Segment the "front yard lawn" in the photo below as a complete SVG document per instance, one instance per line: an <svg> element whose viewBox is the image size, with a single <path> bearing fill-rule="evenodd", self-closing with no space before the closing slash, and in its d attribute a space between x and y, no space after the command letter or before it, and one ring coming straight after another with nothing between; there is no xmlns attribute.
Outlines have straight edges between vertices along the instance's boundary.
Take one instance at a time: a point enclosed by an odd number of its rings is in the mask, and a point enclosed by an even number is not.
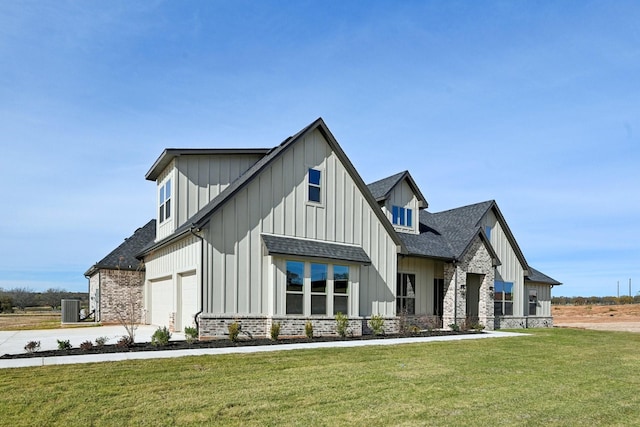
<svg viewBox="0 0 640 427"><path fill-rule="evenodd" d="M476 426L549 425L640 425L640 395L640 338L639 334L560 329L547 330L528 330L532 336L455 342L440 342L394 346L292 351L243 355L209 356L0 370L0 425L24 425L257 425L368 425L472 425Z"/></svg>

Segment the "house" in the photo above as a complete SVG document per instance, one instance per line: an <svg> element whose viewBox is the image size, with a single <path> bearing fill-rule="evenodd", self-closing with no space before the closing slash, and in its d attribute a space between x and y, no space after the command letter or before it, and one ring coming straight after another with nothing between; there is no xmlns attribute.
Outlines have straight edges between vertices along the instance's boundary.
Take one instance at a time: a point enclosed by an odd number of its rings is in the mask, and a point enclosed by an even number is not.
<svg viewBox="0 0 640 427"><path fill-rule="evenodd" d="M398 329L401 321L426 327L479 322L487 328L552 326L551 290L558 282L529 267L496 202L489 201L438 213L427 212L428 202L408 171L366 185L322 119L317 120L272 149L165 149L146 175L146 179L157 182L158 214L154 239L136 255L145 264L143 297L147 323L179 330L196 325L202 338L227 335L228 325L236 321L253 336L268 336L272 323L279 322L282 335L303 335L305 323L311 321L316 334L335 334L335 314L347 314L353 335L368 333L367 320L374 315L383 315L388 333Z"/></svg>
<svg viewBox="0 0 640 427"><path fill-rule="evenodd" d="M148 221L143 227L138 228L133 234L101 260L89 268L84 274L89 282L89 312L93 314L95 321L105 323L119 323L117 309L119 304L129 302L136 306L142 307L143 301L143 286L145 278L144 264L136 256L141 250L154 241L156 233L156 219Z"/></svg>

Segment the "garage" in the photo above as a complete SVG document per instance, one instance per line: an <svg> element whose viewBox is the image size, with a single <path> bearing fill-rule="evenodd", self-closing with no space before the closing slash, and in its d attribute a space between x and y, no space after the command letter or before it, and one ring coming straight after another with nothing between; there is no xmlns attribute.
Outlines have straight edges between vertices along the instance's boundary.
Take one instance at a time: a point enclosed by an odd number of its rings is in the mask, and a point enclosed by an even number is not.
<svg viewBox="0 0 640 427"><path fill-rule="evenodd" d="M153 325L169 327L170 315L173 311L174 303L174 296L172 282L171 278L168 278L150 282L149 293L151 312L150 320Z"/></svg>
<svg viewBox="0 0 640 427"><path fill-rule="evenodd" d="M177 317L179 322L176 326L176 331L184 331L184 327L191 327L195 325L194 320L194 315L199 311L197 301L198 291L196 271L180 275L180 297L179 312Z"/></svg>

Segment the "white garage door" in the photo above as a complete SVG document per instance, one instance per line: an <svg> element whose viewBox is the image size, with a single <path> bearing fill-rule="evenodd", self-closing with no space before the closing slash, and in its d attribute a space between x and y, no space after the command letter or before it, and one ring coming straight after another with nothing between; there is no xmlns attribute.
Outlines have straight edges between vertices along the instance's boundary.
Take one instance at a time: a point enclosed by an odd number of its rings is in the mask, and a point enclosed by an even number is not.
<svg viewBox="0 0 640 427"><path fill-rule="evenodd" d="M180 316L179 314L180 323L177 327L177 330L183 331L185 327L191 327L195 325L194 320L194 316L198 311L198 305L197 303L198 289L195 271L181 276L181 293Z"/></svg>
<svg viewBox="0 0 640 427"><path fill-rule="evenodd" d="M168 279L156 281L150 283L151 315L151 324L159 326L164 326L169 327L170 314L173 310L173 288L171 278Z"/></svg>

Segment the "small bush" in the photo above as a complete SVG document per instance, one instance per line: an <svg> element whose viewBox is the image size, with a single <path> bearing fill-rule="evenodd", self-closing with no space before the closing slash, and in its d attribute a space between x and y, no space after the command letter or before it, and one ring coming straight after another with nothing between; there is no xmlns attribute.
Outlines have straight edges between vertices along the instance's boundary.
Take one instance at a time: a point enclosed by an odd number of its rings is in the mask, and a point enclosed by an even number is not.
<svg viewBox="0 0 640 427"><path fill-rule="evenodd" d="M340 312L338 313L337 313L335 317L336 321L336 330L339 336L343 338L346 337L346 336L348 332L348 328L349 324L347 316Z"/></svg>
<svg viewBox="0 0 640 427"><path fill-rule="evenodd" d="M41 345L40 341L30 341L25 345L24 349L26 352L31 353L35 352L39 350Z"/></svg>
<svg viewBox="0 0 640 427"><path fill-rule="evenodd" d="M72 348L72 347L69 340L57 340L59 350L67 350Z"/></svg>
<svg viewBox="0 0 640 427"><path fill-rule="evenodd" d="M131 337L127 335L124 335L126 336L122 336L118 341L117 340L116 347L123 348L127 348L132 347L134 343Z"/></svg>
<svg viewBox="0 0 640 427"><path fill-rule="evenodd" d="M151 341L152 346L167 346L171 337L171 334L167 327L159 327L152 336Z"/></svg>
<svg viewBox="0 0 640 427"><path fill-rule="evenodd" d="M238 340L239 335L241 331L241 327L239 323L235 321L228 326L229 339L234 342L237 342Z"/></svg>
<svg viewBox="0 0 640 427"><path fill-rule="evenodd" d="M87 351L92 349L94 346L92 342L93 341L88 340L83 342L80 345L80 349L84 350L82 351Z"/></svg>
<svg viewBox="0 0 640 427"><path fill-rule="evenodd" d="M185 337L186 341L190 344L198 340L198 330L194 327L185 327L184 330Z"/></svg>
<svg viewBox="0 0 640 427"><path fill-rule="evenodd" d="M271 340L276 341L277 341L279 336L281 327L280 323L276 322L277 323L272 323L270 332Z"/></svg>
<svg viewBox="0 0 640 427"><path fill-rule="evenodd" d="M95 340L95 344L97 347L101 347L105 345L109 340L109 338L104 336L100 337L97 337Z"/></svg>
<svg viewBox="0 0 640 427"><path fill-rule="evenodd" d="M313 337L314 332L313 329L313 325L311 321L307 321L305 324L305 334L308 339L312 339Z"/></svg>
<svg viewBox="0 0 640 427"><path fill-rule="evenodd" d="M455 332L461 331L460 330L460 326L458 324L454 323L448 325L451 330Z"/></svg>
<svg viewBox="0 0 640 427"><path fill-rule="evenodd" d="M413 335L416 335L420 333L421 331L420 327L419 327L416 325L411 325L409 328L409 333Z"/></svg>
<svg viewBox="0 0 640 427"><path fill-rule="evenodd" d="M380 315L376 315L372 316L369 322L369 326L372 330L374 335L378 336L379 335L384 335L385 331L384 330L384 320L382 316Z"/></svg>

